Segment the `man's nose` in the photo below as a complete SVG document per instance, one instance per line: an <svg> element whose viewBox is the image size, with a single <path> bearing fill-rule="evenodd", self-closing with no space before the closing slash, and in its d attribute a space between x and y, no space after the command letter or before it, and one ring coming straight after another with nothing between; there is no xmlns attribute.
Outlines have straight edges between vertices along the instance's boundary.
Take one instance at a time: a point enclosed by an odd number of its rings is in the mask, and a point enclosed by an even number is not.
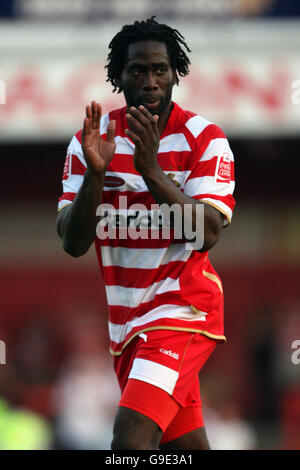
<svg viewBox="0 0 300 470"><path fill-rule="evenodd" d="M156 75L152 72L148 72L145 77L145 78L143 86L144 89L157 89L158 87L156 80Z"/></svg>

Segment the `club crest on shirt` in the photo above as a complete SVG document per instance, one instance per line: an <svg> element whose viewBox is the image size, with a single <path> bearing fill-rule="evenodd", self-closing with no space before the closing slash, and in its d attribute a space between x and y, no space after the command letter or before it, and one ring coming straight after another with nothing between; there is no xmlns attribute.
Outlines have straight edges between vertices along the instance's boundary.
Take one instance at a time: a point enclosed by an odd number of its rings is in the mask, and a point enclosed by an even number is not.
<svg viewBox="0 0 300 470"><path fill-rule="evenodd" d="M229 184L231 180L231 163L230 154L227 152L223 152L220 156L219 154L218 162L217 164L215 178L217 183L227 183Z"/></svg>
<svg viewBox="0 0 300 470"><path fill-rule="evenodd" d="M166 176L174 183L176 187L180 187L180 183L174 179L175 177L175 175L171 173L168 173Z"/></svg>

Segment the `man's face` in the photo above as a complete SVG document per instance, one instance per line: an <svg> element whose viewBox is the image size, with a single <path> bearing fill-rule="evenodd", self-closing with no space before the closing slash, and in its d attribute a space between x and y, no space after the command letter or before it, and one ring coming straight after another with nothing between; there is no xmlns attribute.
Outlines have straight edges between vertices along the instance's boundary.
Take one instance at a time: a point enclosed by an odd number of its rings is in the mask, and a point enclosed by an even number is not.
<svg viewBox="0 0 300 470"><path fill-rule="evenodd" d="M140 105L145 106L151 113L161 116L163 112L167 110L171 103L172 91L175 75L171 68L170 61L165 43L153 41L144 41L129 45L128 50L128 58L121 76L121 84L128 108L132 106L138 107Z"/></svg>

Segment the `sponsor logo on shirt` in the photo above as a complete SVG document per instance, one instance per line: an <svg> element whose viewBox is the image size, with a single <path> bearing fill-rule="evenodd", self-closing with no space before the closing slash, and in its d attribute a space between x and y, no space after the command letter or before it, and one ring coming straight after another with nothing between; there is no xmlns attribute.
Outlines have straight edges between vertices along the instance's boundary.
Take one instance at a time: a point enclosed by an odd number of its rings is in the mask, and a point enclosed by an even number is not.
<svg viewBox="0 0 300 470"><path fill-rule="evenodd" d="M70 170L70 160L71 154L72 153L68 152L65 162L65 163L63 171L63 180L64 180L68 179Z"/></svg>
<svg viewBox="0 0 300 470"><path fill-rule="evenodd" d="M125 182L122 178L113 176L106 176L104 182L104 186L107 187L119 187L124 185L125 183Z"/></svg>
<svg viewBox="0 0 300 470"><path fill-rule="evenodd" d="M217 166L216 171L216 182L219 183L230 183L231 179L231 165L230 154L227 152L223 152L219 157Z"/></svg>
<svg viewBox="0 0 300 470"><path fill-rule="evenodd" d="M177 360L179 359L179 354L175 352L174 352L171 350L165 350L163 347L162 349L161 347L160 352L169 356Z"/></svg>

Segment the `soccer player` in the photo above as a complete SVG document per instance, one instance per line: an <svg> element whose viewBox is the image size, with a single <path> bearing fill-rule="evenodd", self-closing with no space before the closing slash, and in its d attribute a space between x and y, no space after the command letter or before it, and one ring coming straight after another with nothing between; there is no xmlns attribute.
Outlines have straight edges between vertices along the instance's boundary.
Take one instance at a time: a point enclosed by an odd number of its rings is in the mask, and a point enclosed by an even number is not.
<svg viewBox="0 0 300 470"><path fill-rule="evenodd" d="M221 281L208 259L208 252L216 243L223 228L230 223L235 202L232 195L234 187L233 156L227 140L221 128L193 112L185 111L171 99L173 86L189 73L189 59L185 51L190 51L181 34L167 25L158 23L154 18L124 26L111 42L106 74L115 91L123 92L127 105L102 116L100 104L93 101L87 108L82 130L73 137L68 148L63 178L63 194L60 199L57 227L65 251L75 257L83 255L94 241L105 283L109 314L110 351L114 358L114 366L122 393L114 425L112 449L209 449L203 422L198 374L218 343L225 340L223 329L223 294ZM148 231L151 235L153 204L180 207L182 225L190 223L197 234L200 230L197 218L201 209L204 215L204 240L200 247L187 242L186 232L180 237L176 236L174 219L167 239L159 230L159 236L129 236L130 227L137 232L142 226L138 204L142 204L149 216ZM114 209L115 232L109 228L107 237L103 236L103 226L107 223L106 214L96 209L103 203ZM124 198L127 202L124 219Z"/></svg>

